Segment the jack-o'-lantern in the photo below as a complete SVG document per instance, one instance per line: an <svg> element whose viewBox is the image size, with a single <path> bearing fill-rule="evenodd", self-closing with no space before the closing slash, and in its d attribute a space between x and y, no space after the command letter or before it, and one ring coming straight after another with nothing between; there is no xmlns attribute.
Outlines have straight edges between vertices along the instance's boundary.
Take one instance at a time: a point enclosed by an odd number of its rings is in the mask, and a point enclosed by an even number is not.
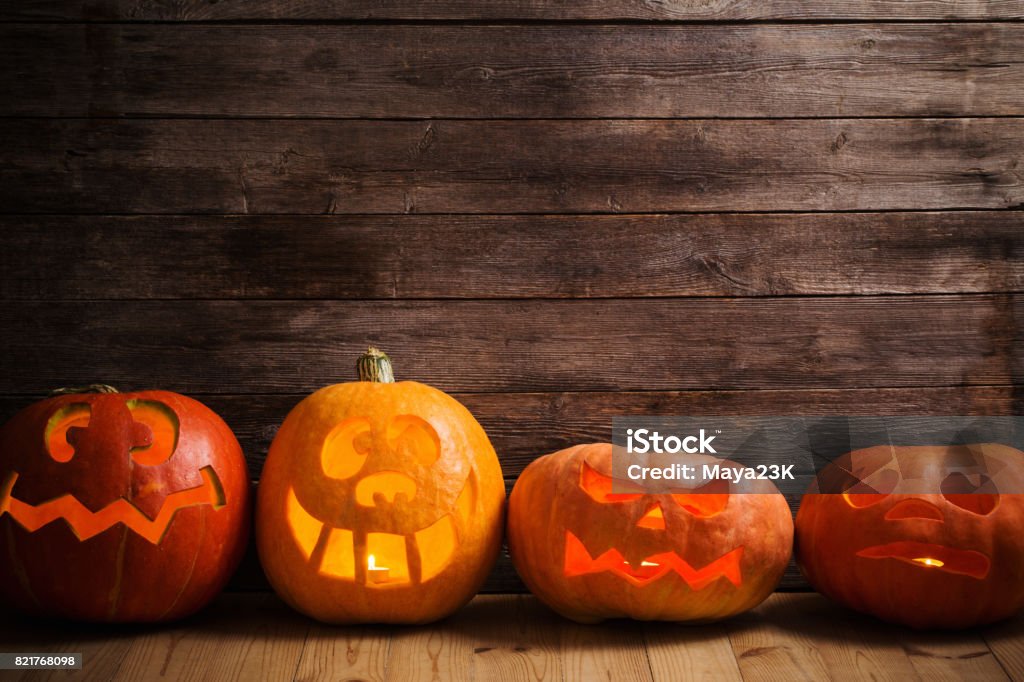
<svg viewBox="0 0 1024 682"><path fill-rule="evenodd" d="M121 394L106 386L97 386L89 393L72 391L35 403L15 415L0 432L0 593L8 602L31 614L104 622L150 622L177 619L200 609L221 590L238 563L246 545L249 525L248 480L240 446L227 425L211 410L195 400L172 392L154 391Z"/></svg>
<svg viewBox="0 0 1024 682"><path fill-rule="evenodd" d="M463 405L437 389L413 381L394 382L389 358L372 347L357 363L360 381L325 387L300 402L286 418L272 443L259 486L257 512L257 545L266 575L281 597L298 610L322 621L336 623L422 623L442 618L470 601L494 565L500 547L505 494L498 458L483 429Z"/></svg>
<svg viewBox="0 0 1024 682"><path fill-rule="evenodd" d="M957 629L991 622L1008 617L1024 607L1024 493L1024 453L999 443L946 446L878 446L850 452L823 469L802 500L796 521L797 561L811 585L821 593L853 609L916 628Z"/></svg>
<svg viewBox="0 0 1024 682"><path fill-rule="evenodd" d="M693 622L719 620L750 609L765 599L778 584L791 555L793 524L786 501L770 481L711 481L714 492L699 490L653 494L620 491L626 480L613 488L611 444L582 444L535 460L518 478L509 500L508 545L516 570L533 593L554 610L575 621L591 624L612 617ZM676 461L690 465L719 464L733 468L740 465L701 455L686 455Z"/></svg>

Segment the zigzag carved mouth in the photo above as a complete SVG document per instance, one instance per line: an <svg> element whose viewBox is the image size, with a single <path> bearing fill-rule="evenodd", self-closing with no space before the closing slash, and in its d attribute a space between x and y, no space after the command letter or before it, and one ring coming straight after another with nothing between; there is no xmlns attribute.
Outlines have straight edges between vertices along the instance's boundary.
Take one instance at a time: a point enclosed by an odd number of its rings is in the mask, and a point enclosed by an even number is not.
<svg viewBox="0 0 1024 682"><path fill-rule="evenodd" d="M637 586L646 585L672 572L677 574L694 590L701 590L720 578L725 578L738 588L742 582L740 564L744 547L736 548L702 568L696 569L676 553L670 551L649 556L642 561L640 566L635 566L626 561L621 552L613 547L596 558L592 557L582 542L572 532L566 531L565 575L569 577L593 573L610 572Z"/></svg>
<svg viewBox="0 0 1024 682"><path fill-rule="evenodd" d="M20 525L28 531L33 532L57 520L64 520L75 535L83 542L118 524L122 524L151 543L158 545L178 510L191 506L210 505L215 509L221 509L226 503L223 486L211 465L199 469L204 483L197 487L175 492L167 495L156 517L150 518L131 502L123 498L118 499L96 512L90 510L71 494L65 495L38 505L32 505L21 501L13 496L12 492L19 475L12 472L0 488L0 517L6 512Z"/></svg>

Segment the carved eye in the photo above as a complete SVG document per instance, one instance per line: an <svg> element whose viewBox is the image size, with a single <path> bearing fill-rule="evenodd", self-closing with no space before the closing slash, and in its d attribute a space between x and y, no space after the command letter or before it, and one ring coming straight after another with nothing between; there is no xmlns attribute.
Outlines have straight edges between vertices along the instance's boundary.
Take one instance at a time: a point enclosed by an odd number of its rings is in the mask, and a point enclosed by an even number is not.
<svg viewBox="0 0 1024 682"><path fill-rule="evenodd" d="M88 426L91 416L91 406L86 403L74 403L65 406L56 411L49 419L44 433L47 452L55 461L64 463L70 461L75 453L74 446L68 442L68 431L72 428L84 428Z"/></svg>
<svg viewBox="0 0 1024 682"><path fill-rule="evenodd" d="M850 506L858 509L872 506L882 501L894 491L899 482L899 473L893 469L883 469L871 475L867 481L857 481L843 492L844 499Z"/></svg>
<svg viewBox="0 0 1024 682"><path fill-rule="evenodd" d="M426 467L432 466L440 456L440 439L434 428L426 420L414 415L398 415L388 424L387 437L389 445L394 452L406 459L411 459Z"/></svg>
<svg viewBox="0 0 1024 682"><path fill-rule="evenodd" d="M724 511L728 503L729 495L728 491L729 485L728 481L718 480L713 480L691 493L671 495L672 499L680 506L688 512L700 518L708 518L716 515Z"/></svg>
<svg viewBox="0 0 1024 682"><path fill-rule="evenodd" d="M942 482L940 488L945 499L952 504L969 512L981 515L990 514L998 506L999 498L994 482L987 476L983 474L966 475L960 472L950 473Z"/></svg>
<svg viewBox="0 0 1024 682"><path fill-rule="evenodd" d="M179 420L175 412L167 405L154 401L134 399L125 402L135 422L147 426L152 434L149 444L130 448L130 453L133 460L139 465L152 466L162 464L168 460L176 449L179 435Z"/></svg>
<svg viewBox="0 0 1024 682"><path fill-rule="evenodd" d="M371 425L368 419L361 417L353 417L336 424L325 440L321 450L321 463L324 474L331 479L347 479L354 475L363 467L371 447Z"/></svg>
<svg viewBox="0 0 1024 682"><path fill-rule="evenodd" d="M619 481L617 487L635 489L639 492L621 493L613 492L613 479L596 471L588 463L584 461L581 468L580 487L594 500L600 503L616 503L639 499L646 494L638 488L632 488L626 483Z"/></svg>

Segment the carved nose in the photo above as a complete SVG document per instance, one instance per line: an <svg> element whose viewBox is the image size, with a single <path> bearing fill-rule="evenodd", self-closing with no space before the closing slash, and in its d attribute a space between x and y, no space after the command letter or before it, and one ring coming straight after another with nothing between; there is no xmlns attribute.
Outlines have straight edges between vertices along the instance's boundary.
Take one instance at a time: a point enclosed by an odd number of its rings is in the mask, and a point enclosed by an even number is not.
<svg viewBox="0 0 1024 682"><path fill-rule="evenodd" d="M933 504L924 500L918 499L907 499L899 502L892 507L885 515L885 520L918 519L934 520L942 522L944 519L941 510Z"/></svg>
<svg viewBox="0 0 1024 682"><path fill-rule="evenodd" d="M372 473L360 480L356 486L355 492L357 504L367 507L382 506L386 504L394 504L400 495L405 497L405 503L411 502L417 492L417 486L414 480L405 473L390 471Z"/></svg>
<svg viewBox="0 0 1024 682"><path fill-rule="evenodd" d="M638 522L637 525L639 527L660 530L665 530L665 525L664 516L662 508L660 504L656 504L650 508Z"/></svg>

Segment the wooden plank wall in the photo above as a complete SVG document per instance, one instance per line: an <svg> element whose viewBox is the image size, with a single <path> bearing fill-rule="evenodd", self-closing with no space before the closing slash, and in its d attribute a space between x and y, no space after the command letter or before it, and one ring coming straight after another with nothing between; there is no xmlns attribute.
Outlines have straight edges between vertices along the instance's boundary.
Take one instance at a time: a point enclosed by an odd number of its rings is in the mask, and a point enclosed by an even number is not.
<svg viewBox="0 0 1024 682"><path fill-rule="evenodd" d="M1024 0L651 0L378 2L369 0L38 0L0 5L0 418L56 387L104 380L127 388L160 387L192 394L219 410L239 433L256 480L270 440L288 409L315 387L351 378L353 357L370 342L391 352L400 377L423 380L454 393L475 412L494 440L509 484L532 458L578 441L608 438L615 414L1014 414L1024 405ZM488 589L522 589L504 560Z"/></svg>

